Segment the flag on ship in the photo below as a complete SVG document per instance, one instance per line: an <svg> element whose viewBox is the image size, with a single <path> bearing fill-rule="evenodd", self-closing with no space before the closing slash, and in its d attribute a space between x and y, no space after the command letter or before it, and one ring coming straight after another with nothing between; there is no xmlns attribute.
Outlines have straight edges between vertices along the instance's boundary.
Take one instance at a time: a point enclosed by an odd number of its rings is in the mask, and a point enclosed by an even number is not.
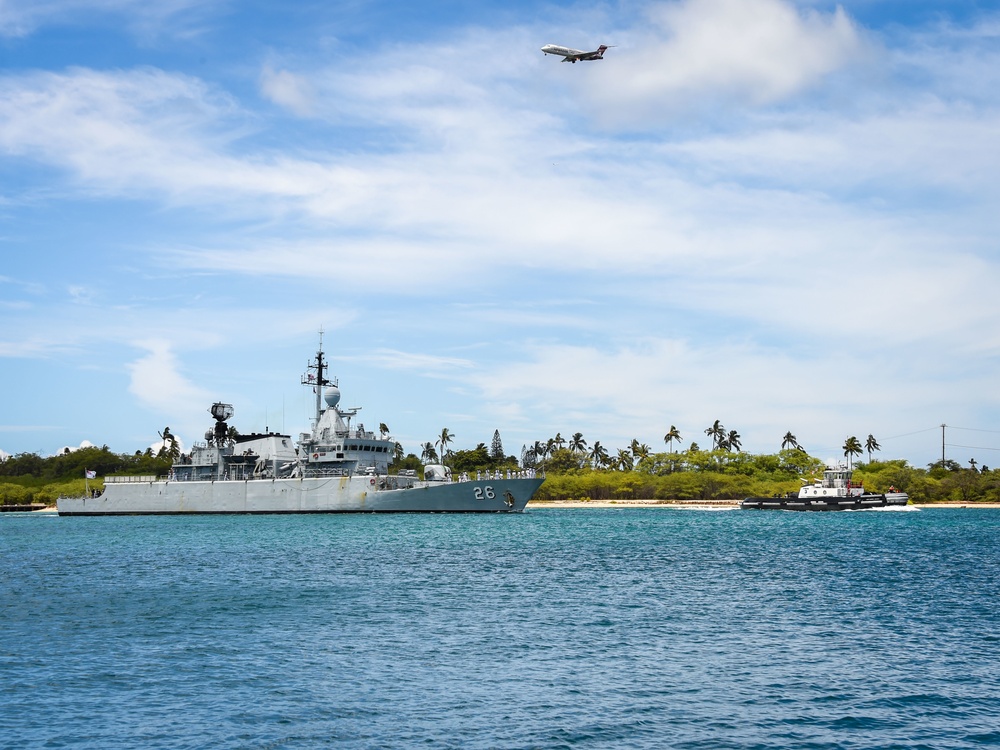
<svg viewBox="0 0 1000 750"><path fill-rule="evenodd" d="M92 470L85 470L85 475L86 479L92 479L96 478L97 474L96 471Z"/></svg>

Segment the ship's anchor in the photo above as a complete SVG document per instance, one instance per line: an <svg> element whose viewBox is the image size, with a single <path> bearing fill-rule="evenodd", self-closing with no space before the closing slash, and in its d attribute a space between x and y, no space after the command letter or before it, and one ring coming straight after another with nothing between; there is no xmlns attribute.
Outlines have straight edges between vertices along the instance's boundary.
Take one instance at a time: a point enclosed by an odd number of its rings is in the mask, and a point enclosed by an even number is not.
<svg viewBox="0 0 1000 750"><path fill-rule="evenodd" d="M513 507L515 503L515 499L509 490L504 492L504 496L505 502L508 508Z"/></svg>

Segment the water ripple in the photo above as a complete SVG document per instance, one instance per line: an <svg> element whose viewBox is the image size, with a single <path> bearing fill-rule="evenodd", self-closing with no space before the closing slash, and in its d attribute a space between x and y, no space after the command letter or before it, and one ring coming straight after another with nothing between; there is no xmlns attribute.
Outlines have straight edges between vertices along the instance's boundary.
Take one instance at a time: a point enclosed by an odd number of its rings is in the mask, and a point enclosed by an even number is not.
<svg viewBox="0 0 1000 750"><path fill-rule="evenodd" d="M406 516L47 519L0 517L0 615L5 629L0 648L0 748L306 748L326 747L531 748L846 748L954 748L998 744L1000 515L998 511L834 514L731 513L585 509L577 511L534 511L515 517Z"/></svg>

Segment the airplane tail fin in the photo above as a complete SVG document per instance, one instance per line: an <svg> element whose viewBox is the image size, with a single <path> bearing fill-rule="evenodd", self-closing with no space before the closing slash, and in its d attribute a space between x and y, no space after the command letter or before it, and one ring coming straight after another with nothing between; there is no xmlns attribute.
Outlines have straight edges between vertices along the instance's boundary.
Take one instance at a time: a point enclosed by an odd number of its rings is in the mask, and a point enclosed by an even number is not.
<svg viewBox="0 0 1000 750"><path fill-rule="evenodd" d="M603 58L603 55L605 51L609 48L608 45L600 45L597 51L597 56Z"/></svg>

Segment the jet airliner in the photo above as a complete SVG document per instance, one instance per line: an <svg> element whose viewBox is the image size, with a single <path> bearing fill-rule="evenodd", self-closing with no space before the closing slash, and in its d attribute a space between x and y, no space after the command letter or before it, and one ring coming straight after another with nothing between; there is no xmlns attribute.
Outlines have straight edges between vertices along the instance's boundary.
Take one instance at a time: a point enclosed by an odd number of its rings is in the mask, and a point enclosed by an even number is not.
<svg viewBox="0 0 1000 750"><path fill-rule="evenodd" d="M597 50L590 52L574 49L552 44L547 44L540 49L545 55L551 54L563 57L563 62L569 62L574 63L580 60L599 60L603 59L603 54L610 47L607 45L601 45Z"/></svg>

